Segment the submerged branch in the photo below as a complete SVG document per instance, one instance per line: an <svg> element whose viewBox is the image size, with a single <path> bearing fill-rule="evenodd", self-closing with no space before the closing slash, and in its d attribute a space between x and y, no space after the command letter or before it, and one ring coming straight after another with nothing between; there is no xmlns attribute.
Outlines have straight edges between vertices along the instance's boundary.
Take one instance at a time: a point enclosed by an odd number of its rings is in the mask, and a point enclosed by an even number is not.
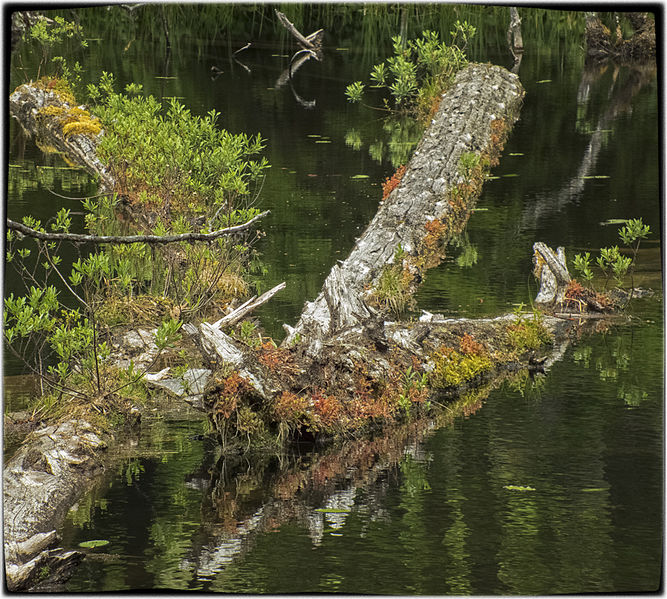
<svg viewBox="0 0 667 599"><path fill-rule="evenodd" d="M251 227L254 223L270 213L268 210L257 215L245 223L208 233L188 233L162 236L156 235L103 236L85 234L63 233L51 233L41 232L7 218L7 227L24 235L44 241L68 241L76 243L93 243L102 244L106 243L119 244L145 243L150 244L162 244L187 241L211 241L221 237L238 233L246 230Z"/></svg>

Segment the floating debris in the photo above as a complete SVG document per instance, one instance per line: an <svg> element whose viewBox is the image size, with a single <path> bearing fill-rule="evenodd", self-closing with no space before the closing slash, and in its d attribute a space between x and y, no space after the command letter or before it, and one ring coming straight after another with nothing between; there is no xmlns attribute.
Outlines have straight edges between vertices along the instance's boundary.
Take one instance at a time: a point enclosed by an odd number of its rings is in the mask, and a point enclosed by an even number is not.
<svg viewBox="0 0 667 599"><path fill-rule="evenodd" d="M502 488L508 489L507 490L524 492L531 491L535 491L536 489L532 487L528 486L512 485L506 485Z"/></svg>
<svg viewBox="0 0 667 599"><path fill-rule="evenodd" d="M79 546L85 548L95 548L108 545L111 542L108 540L95 539L97 540L92 540L86 541L79 543Z"/></svg>
<svg viewBox="0 0 667 599"><path fill-rule="evenodd" d="M369 175L362 174L358 174L353 176L349 177L352 179L364 179L369 178Z"/></svg>

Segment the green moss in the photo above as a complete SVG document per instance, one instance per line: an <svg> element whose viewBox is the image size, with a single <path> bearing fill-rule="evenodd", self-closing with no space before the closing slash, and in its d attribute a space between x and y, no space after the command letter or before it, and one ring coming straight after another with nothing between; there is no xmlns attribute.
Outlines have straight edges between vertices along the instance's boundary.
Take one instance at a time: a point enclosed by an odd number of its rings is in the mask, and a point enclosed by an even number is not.
<svg viewBox="0 0 667 599"><path fill-rule="evenodd" d="M489 357L485 355L464 355L450 348L443 347L432 356L434 368L430 376L431 385L436 388L440 388L455 387L472 380L479 375L492 369L493 364Z"/></svg>
<svg viewBox="0 0 667 599"><path fill-rule="evenodd" d="M552 336L543 324L540 317L536 315L532 320L525 320L521 319L506 328L507 340L512 348L519 351L534 350L552 342Z"/></svg>

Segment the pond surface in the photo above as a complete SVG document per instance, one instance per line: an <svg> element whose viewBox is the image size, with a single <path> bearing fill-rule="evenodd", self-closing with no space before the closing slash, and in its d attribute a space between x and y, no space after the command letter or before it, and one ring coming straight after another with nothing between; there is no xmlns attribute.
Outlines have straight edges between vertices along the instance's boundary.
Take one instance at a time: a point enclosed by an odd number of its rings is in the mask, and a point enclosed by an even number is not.
<svg viewBox="0 0 667 599"><path fill-rule="evenodd" d="M136 460L125 461L71 511L61 532L65 548L96 538L110 543L92 551L65 588L70 591L185 589L237 593L331 592L397 594L529 594L654 591L660 582L663 528L663 314L661 294L633 304L631 320L576 337L545 377L510 379L464 399L433 422L408 425L385 436L315 451L305 447L283 455L252 455L224 458L201 436L205 422L166 418L144 428ZM579 45L563 45L557 36L538 42L525 30L526 53L518 72L527 93L521 117L461 239L451 246L446 262L429 273L417 297L418 308L450 315L497 315L535 297L531 247L535 240L566 247L568 255L618 243L617 226L604 224L610 219L642 217L654 233L640 252L637 283L661 290L658 104L655 70L607 67L586 69ZM412 126L385 122L380 112L347 104L343 91L348 82L363 78L384 53L370 58L329 34L323 62L308 61L296 74L292 85L277 85L293 50L291 43L258 45L230 58L247 40L213 43L180 41L179 50L166 55L142 41L91 42L88 71L112 70L121 84L138 80L150 94L180 97L194 112L221 111L223 126L234 132L261 133L267 140L266 155L271 165L257 205L272 210L260 248L267 271L261 289L286 281L288 286L258 314L269 333L282 338L282 323L295 323L306 300L314 299L334 261L344 258L377 209L382 183L403 162L420 132ZM45 220L66 203L46 190L73 197L96 193L86 174L37 149L11 122L8 216L15 218L29 212ZM511 66L499 35L476 49L471 58ZM19 364L5 360L5 374L19 374ZM212 79L213 64L225 72Z"/></svg>

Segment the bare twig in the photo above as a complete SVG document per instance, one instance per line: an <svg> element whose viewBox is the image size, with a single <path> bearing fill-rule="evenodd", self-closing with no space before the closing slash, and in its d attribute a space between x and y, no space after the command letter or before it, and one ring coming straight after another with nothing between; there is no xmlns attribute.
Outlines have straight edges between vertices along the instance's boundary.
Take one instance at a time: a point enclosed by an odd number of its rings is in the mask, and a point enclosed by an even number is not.
<svg viewBox="0 0 667 599"><path fill-rule="evenodd" d="M273 295L286 287L286 283L282 281L282 283L261 295L259 298L252 298L235 310L214 323L212 326L216 328L226 327L234 325L254 309L270 300Z"/></svg>

